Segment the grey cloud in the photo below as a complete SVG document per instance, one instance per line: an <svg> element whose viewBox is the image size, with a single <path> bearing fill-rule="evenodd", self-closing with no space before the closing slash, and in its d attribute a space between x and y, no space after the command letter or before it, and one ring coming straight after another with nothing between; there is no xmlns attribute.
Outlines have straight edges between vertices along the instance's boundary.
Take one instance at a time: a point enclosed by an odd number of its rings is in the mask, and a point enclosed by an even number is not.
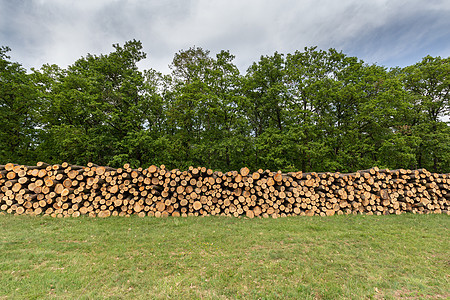
<svg viewBox="0 0 450 300"><path fill-rule="evenodd" d="M364 27L351 39L344 40L341 46L343 50L358 56L362 56L372 63L377 63L392 66L398 65L403 66L417 62L421 58L427 55L437 56L446 51L446 55L449 56L450 44L450 10L438 10L434 11L429 8L417 9L405 8L402 10L398 10L396 14L389 16L379 25Z"/></svg>
<svg viewBox="0 0 450 300"><path fill-rule="evenodd" d="M40 66L45 63L55 63L64 67L88 53L98 54L113 51L111 45L133 39L141 40L148 57L140 66L144 68L152 68L166 72L175 52L194 45L209 49L213 54L225 49L236 55L236 63L242 71L261 56L271 54L276 51L286 53L309 46L317 46L323 49L334 48L367 61L393 65L416 62L426 54L449 56L450 1L413 1L391 0L364 1L352 0L333 1L329 0L281 0L277 1L263 0L231 0L225 1L203 0L180 1L132 0L83 0L73 1L39 0L16 1L0 0L0 44L11 46L12 57L27 68Z"/></svg>

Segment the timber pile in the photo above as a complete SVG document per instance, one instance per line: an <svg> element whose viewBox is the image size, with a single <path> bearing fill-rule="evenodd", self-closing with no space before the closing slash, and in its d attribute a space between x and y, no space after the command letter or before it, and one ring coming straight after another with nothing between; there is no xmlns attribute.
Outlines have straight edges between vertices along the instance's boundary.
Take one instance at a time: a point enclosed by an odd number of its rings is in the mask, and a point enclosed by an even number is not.
<svg viewBox="0 0 450 300"><path fill-rule="evenodd" d="M348 174L332 173L305 173L299 172L285 173L260 170L251 173L248 168L224 173L201 167L191 167L187 170L167 170L165 166L133 169L126 163L121 169L101 166L90 163L86 166L70 165L66 163L51 165L41 162L34 166L15 165L11 163L0 166L0 213L39 215L46 215L54 217L76 217L83 215L103 217L133 215L163 217L167 216L214 215L257 217L280 217L298 215L315 215L328 216L336 214L400 214L405 212L418 213L449 213L450 195L450 174L433 174L424 169L416 170L393 170L373 168Z"/></svg>

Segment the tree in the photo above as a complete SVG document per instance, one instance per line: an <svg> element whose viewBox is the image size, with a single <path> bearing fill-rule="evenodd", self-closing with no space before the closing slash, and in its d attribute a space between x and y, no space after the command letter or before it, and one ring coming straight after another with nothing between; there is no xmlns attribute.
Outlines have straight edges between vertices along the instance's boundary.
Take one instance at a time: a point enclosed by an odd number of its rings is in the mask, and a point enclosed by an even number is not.
<svg viewBox="0 0 450 300"><path fill-rule="evenodd" d="M243 87L245 98L241 103L241 108L248 122L251 129L250 135L253 142L253 154L256 168L282 168L292 163L289 158L292 148L284 143L290 140L288 137L287 111L288 93L287 94L285 59L284 55L276 52L271 56L261 56L258 62L254 63L248 68Z"/></svg>
<svg viewBox="0 0 450 300"><path fill-rule="evenodd" d="M404 84L405 89L408 93L411 106L410 110L405 118L407 122L405 125L411 128L411 134L419 139L416 149L416 156L417 166L427 168L433 171L448 172L450 169L450 133L449 124L442 120L449 117L450 105L450 58L444 58L427 56L420 62L416 64L405 68L399 72Z"/></svg>
<svg viewBox="0 0 450 300"><path fill-rule="evenodd" d="M245 88L247 100L245 104L249 120L252 126L254 136L257 137L263 133L268 128L276 127L279 131L283 131L284 121L284 114L286 95L284 79L285 75L285 60L283 55L276 52L273 56L261 56L260 61L252 64L247 71Z"/></svg>
<svg viewBox="0 0 450 300"><path fill-rule="evenodd" d="M136 64L147 57L139 41L132 40L122 45L114 44L112 53L82 57L65 69L52 65L45 65L28 75L19 63L9 62L7 46L0 49L0 160L24 163L40 160L50 162L66 161L85 165L89 160L103 165L120 166L127 162L135 166L164 164L170 168L185 168L191 165L200 165L225 171L247 166L251 168L314 171L352 171L376 166L392 168L424 168L438 172L450 172L449 81L450 59L427 56L420 63L404 68L387 69L381 66L367 64L355 57L350 57L333 49L325 51L313 47L285 55L276 52L270 56L263 56L249 67L243 77L233 62L235 57L226 50L212 56L208 50L197 47L179 51L173 58L170 75L163 75L153 70L140 71Z"/></svg>
<svg viewBox="0 0 450 300"><path fill-rule="evenodd" d="M153 101L160 101L152 96L155 92L151 86L151 81L146 82L143 73L138 70L137 63L146 57L140 42L134 40L125 43L123 47L117 44L113 45L115 51L107 55L98 56L89 54L85 57L78 60L66 70L62 70L55 66L44 66L40 72L35 72L36 83L41 87L41 94L42 102L47 108L42 110L42 119L45 125L47 139L42 145L42 152L47 153L50 161L58 161L65 160L75 163L84 163L90 161L117 166L122 164L126 161L136 165L145 164L143 143L135 141L137 137L143 137L139 133L150 125L147 115ZM134 147L130 147L129 143L134 143Z"/></svg>
<svg viewBox="0 0 450 300"><path fill-rule="evenodd" d="M330 100L329 93L335 82L330 76L335 64L331 59L337 56L339 58L343 55L332 50L328 52L311 47L288 55L286 59L286 72L287 76L286 81L288 97L287 106L287 116L289 127L289 136L295 145L290 152L295 155L292 163L296 169L305 170L309 170L336 169L335 160L331 158L331 149L325 141L330 133L330 129L334 128L334 123L331 119L326 117L333 110Z"/></svg>
<svg viewBox="0 0 450 300"><path fill-rule="evenodd" d="M30 163L35 161L35 156L34 149L39 142L36 138L36 122L34 116L36 107L35 96L35 91L25 70L19 63L9 61L10 57L7 54L11 48L2 46L0 49L0 144L0 162Z"/></svg>
<svg viewBox="0 0 450 300"><path fill-rule="evenodd" d="M199 113L204 116L204 124L201 136L202 142L200 147L200 151L204 156L203 162L212 167L224 170L236 169L243 165L252 163L245 159L249 150L247 136L248 129L245 122L244 117L240 114L239 107L243 98L241 94L242 78L237 67L233 64L234 56L227 51L220 51L212 61L211 68L207 70L205 80L209 92L203 99L200 104Z"/></svg>
<svg viewBox="0 0 450 300"><path fill-rule="evenodd" d="M235 57L227 51L222 51L214 58L209 55L210 52L199 47L192 47L187 50L183 50L176 54L171 65L172 72L170 80L169 88L165 93L165 99L168 107L167 114L172 133L170 137L178 152L177 160L179 166L198 165L206 165L213 168L222 169L229 169L242 158L242 152L246 151L243 124L242 120L237 111L239 104L241 79L237 68L232 62Z"/></svg>

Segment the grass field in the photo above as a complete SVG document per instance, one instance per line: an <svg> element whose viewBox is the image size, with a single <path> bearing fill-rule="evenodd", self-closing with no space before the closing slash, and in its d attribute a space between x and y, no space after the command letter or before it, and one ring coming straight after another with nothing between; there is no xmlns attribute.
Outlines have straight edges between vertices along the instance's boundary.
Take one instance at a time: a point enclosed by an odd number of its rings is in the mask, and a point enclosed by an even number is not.
<svg viewBox="0 0 450 300"><path fill-rule="evenodd" d="M448 299L450 295L450 217L446 215L405 215L367 216L298 217L272 219L243 219L219 217L160 218L114 217L103 219L86 217L62 219L6 215L0 217L0 299L19 298L109 298L150 299L154 298L273 299L384 299L406 298L411 299Z"/></svg>

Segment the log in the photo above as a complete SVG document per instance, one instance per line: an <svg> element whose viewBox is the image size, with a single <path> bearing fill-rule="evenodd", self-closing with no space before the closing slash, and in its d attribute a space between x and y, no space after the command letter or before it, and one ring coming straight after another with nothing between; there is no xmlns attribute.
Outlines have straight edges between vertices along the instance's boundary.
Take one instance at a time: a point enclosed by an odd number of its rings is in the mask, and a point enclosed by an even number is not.
<svg viewBox="0 0 450 300"><path fill-rule="evenodd" d="M398 214L406 212L421 213L445 213L449 211L449 174L432 174L425 170L380 170L376 167L347 174L333 173L273 172L261 169L252 173L245 167L239 170L222 173L203 167L191 167L187 170L168 170L164 166L132 169L129 164L117 169L89 163L86 167L71 165L66 163L50 165L43 163L36 166L24 166L9 163L0 167L0 208L3 213L28 214L43 214L55 217L61 217L86 215L103 217L136 214L141 217L146 215L157 216L218 215L256 217L276 217L298 215L315 215L328 216L336 214Z"/></svg>

